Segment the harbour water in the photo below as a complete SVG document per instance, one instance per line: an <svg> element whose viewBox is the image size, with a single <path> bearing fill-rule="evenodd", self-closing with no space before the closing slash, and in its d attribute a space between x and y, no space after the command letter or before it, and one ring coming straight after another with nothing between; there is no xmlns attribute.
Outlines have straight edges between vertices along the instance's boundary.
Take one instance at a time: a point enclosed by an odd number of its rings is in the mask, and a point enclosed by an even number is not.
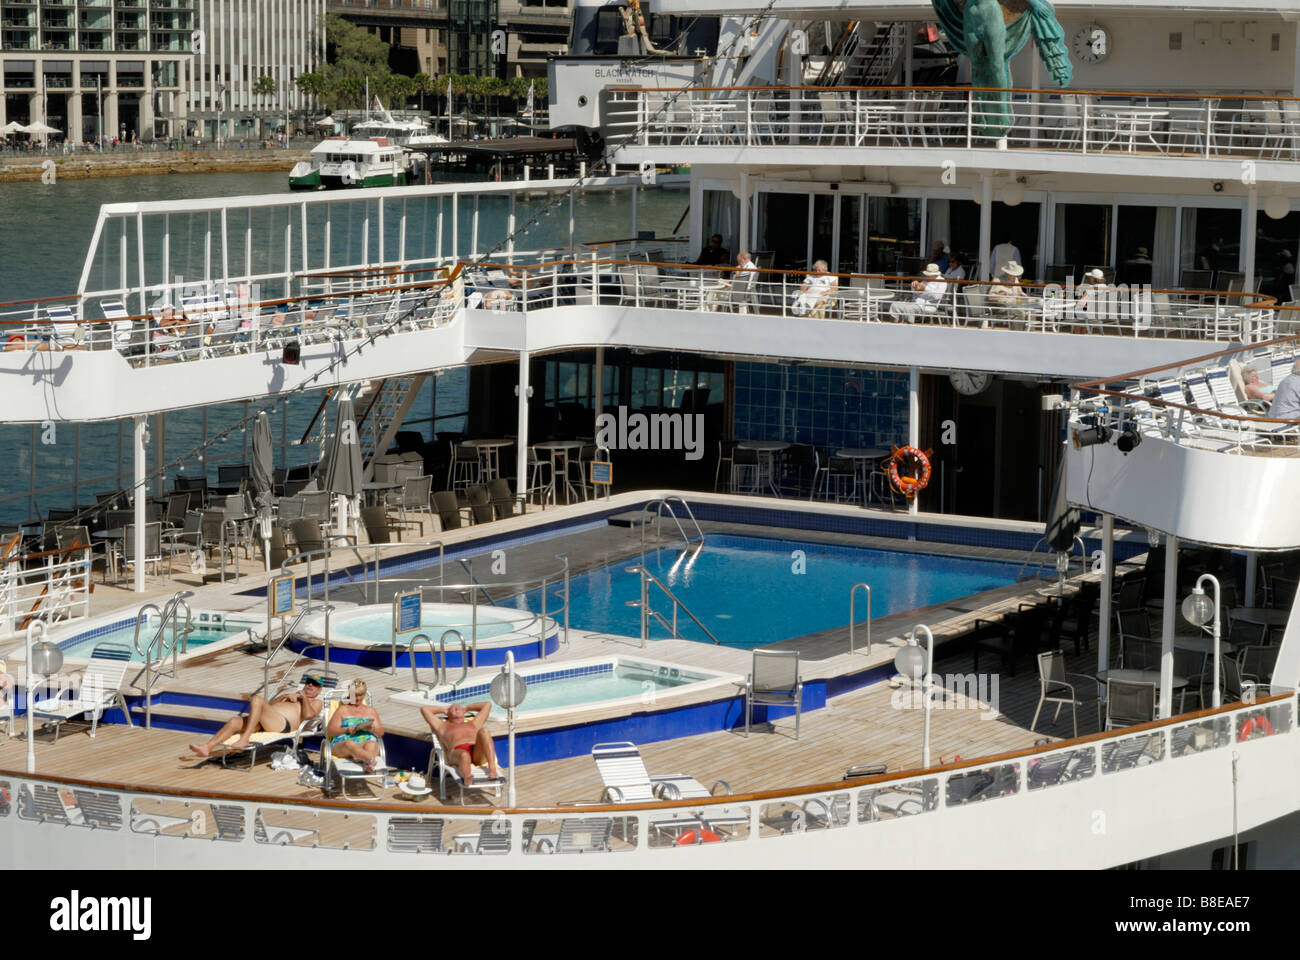
<svg viewBox="0 0 1300 960"><path fill-rule="evenodd" d="M286 192L286 173L151 176L0 185L0 304L67 293L76 289L101 204L204 197L261 195ZM44 517L50 509L94 503L94 494L129 486L132 470L129 423L107 422L81 425L0 426L0 448L8 452L10 469L0 473L0 526ZM219 462L245 462L249 440L241 431L203 453L202 461L190 454L209 438L243 419L252 408L248 403L171 412L151 429L162 427L167 462L184 457L186 475L204 472ZM414 403L408 426L432 440L432 432L463 430L468 401L468 371L462 368L437 378L435 412L432 379ZM625 190L576 197L575 210L578 242L628 237L631 229L631 196ZM296 446L320 401L320 393L307 393L272 418L278 460L302 464L319 458L319 446ZM685 190L645 190L639 200L638 227L669 236L688 204ZM517 249L544 249L568 246L568 203L561 204L515 241ZM507 204L484 200L479 210L478 253L486 253L506 236ZM473 216L473 203L460 203L462 254L468 254L469 218ZM522 227L543 202L535 199L517 204L516 221ZM354 230L335 237L334 244L360 244L360 218ZM421 246L431 255L436 239L424 233ZM254 248L253 257L274 254ZM174 258L173 267L183 273L185 268Z"/></svg>

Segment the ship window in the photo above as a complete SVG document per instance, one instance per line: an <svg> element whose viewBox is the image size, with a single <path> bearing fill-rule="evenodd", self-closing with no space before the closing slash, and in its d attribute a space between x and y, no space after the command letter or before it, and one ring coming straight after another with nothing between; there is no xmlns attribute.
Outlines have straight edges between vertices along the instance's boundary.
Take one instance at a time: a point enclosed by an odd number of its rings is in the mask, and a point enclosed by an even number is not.
<svg viewBox="0 0 1300 960"><path fill-rule="evenodd" d="M619 38L622 33L622 21L619 9L615 7L607 7L597 11L595 30L595 40L592 52L597 55L614 55L618 54Z"/></svg>

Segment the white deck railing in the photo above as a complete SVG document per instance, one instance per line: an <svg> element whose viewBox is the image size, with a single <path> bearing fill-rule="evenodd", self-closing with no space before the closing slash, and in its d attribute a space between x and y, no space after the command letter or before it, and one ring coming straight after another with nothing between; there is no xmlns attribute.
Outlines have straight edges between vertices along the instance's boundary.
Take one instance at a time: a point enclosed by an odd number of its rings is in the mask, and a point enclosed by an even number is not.
<svg viewBox="0 0 1300 960"><path fill-rule="evenodd" d="M48 551L3 559L0 568L0 635L14 634L23 630L29 620L40 620L49 623L86 617L89 613L92 554L90 546Z"/></svg>
<svg viewBox="0 0 1300 960"><path fill-rule="evenodd" d="M609 111L615 144L646 146L837 146L846 147L1035 149L1090 154L1155 154L1176 157L1243 157L1293 161L1300 159L1300 99L1289 97L1211 97L1157 93L1051 90L993 90L945 87L750 87L674 89L623 88L612 90Z"/></svg>

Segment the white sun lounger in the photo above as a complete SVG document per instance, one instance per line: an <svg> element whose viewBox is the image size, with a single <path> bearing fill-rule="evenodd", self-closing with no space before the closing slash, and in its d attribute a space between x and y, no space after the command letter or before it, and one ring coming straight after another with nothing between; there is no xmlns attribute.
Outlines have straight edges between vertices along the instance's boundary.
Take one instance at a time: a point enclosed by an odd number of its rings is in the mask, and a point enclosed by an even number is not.
<svg viewBox="0 0 1300 960"><path fill-rule="evenodd" d="M716 781L711 791L697 780L684 774L673 774L656 777L649 776L637 746L630 742L612 742L594 745L592 753L604 785L602 802L623 803L652 802L657 799L697 799L717 795L717 787L723 786L727 795L731 793L730 787L723 781Z"/></svg>
<svg viewBox="0 0 1300 960"><path fill-rule="evenodd" d="M56 743L62 723L88 713L92 716L91 738L95 738L98 721L108 707L116 704L123 710L128 726L133 726L125 699L119 690L131 655L130 648L124 644L102 643L94 648L90 661L81 673L61 683L54 696L34 703L29 721L37 719L54 726ZM72 693L73 697L67 700L63 699L64 693Z"/></svg>

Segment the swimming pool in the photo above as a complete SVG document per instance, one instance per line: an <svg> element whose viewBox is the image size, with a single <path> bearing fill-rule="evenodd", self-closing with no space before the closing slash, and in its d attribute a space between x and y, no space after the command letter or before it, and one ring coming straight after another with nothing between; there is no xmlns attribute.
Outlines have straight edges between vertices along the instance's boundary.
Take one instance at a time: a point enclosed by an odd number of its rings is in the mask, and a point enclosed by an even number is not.
<svg viewBox="0 0 1300 960"><path fill-rule="evenodd" d="M516 711L516 715L531 719L547 716L570 715L577 711L620 706L649 709L655 706L660 696L675 692L714 690L720 695L733 696L744 681L739 676L637 657L616 656L596 659L565 662L556 666L540 665L516 670L527 682L525 701ZM471 703L490 699L489 682L471 680L459 688L443 687L417 692L408 691L391 696L392 701L418 706L433 700L445 703ZM494 707L490 720L506 720L506 712Z"/></svg>
<svg viewBox="0 0 1300 960"><path fill-rule="evenodd" d="M1019 567L1011 563L750 536L711 535L698 555L678 550L650 551L645 555L646 568L659 579L727 646L749 648L848 624L850 590L857 582L871 585L873 618L942 602L1015 582ZM570 626L636 636L640 634L640 608L629 605L640 599L640 576L626 570L640 559L636 556L570 578ZM678 623L682 637L708 642L708 638L683 614ZM541 608L537 590L504 602L534 611ZM671 602L651 584L651 607L671 618ZM651 637L666 637L667 631L651 619ZM857 616L865 619L865 597L859 594ZM554 611L557 603L550 599L547 611Z"/></svg>
<svg viewBox="0 0 1300 960"><path fill-rule="evenodd" d="M133 644L135 637L135 617L119 618L89 624L81 624L59 636L50 637L61 648L66 658L89 659L97 645L107 643L124 645L131 649L131 661L143 662L143 656L135 651ZM193 653L198 649L236 636L257 625L258 621L245 617L227 617L220 613L202 612L194 615L185 653ZM149 643L157 629L158 618L151 614L140 630L139 642L142 649ZM170 642L170 628L168 628L168 642Z"/></svg>

